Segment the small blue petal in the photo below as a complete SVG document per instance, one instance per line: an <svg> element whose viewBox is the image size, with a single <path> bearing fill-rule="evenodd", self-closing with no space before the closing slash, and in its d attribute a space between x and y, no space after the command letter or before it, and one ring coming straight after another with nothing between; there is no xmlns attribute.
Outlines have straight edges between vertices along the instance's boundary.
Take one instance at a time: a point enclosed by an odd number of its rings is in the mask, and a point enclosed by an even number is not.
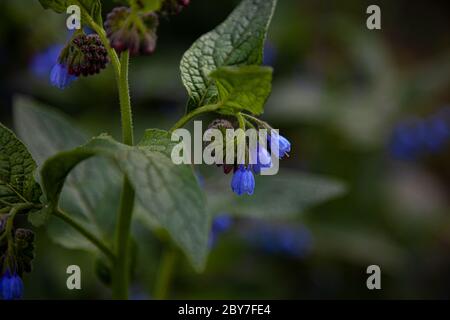
<svg viewBox="0 0 450 320"><path fill-rule="evenodd" d="M55 64L51 71L50 77L50 81L52 85L60 89L64 89L77 79L77 77L69 74L67 68L63 65L58 63L56 64Z"/></svg>
<svg viewBox="0 0 450 320"><path fill-rule="evenodd" d="M40 77L47 77L50 72L57 61L60 53L63 48L63 46L59 44L55 45L52 45L45 50L38 53L34 55L33 59L31 61L30 67L31 71L35 76Z"/></svg>
<svg viewBox="0 0 450 320"><path fill-rule="evenodd" d="M255 186L255 182L253 174L249 168L245 168L242 164L234 174L231 183L231 187L234 193L238 194L236 195L241 195L247 193L248 195L252 195L254 191Z"/></svg>
<svg viewBox="0 0 450 320"><path fill-rule="evenodd" d="M256 163L251 166L253 170L256 174L260 174L261 170L265 168L269 168L272 167L272 161L271 156L267 149L260 145L258 145L257 150L257 155L254 154L256 153L254 150L252 158L256 158Z"/></svg>
<svg viewBox="0 0 450 320"><path fill-rule="evenodd" d="M280 159L288 155L288 154L291 150L291 143L284 137L276 133L272 133L272 134L268 136L268 140L271 146L273 140L274 144L278 143L278 151L277 149L273 150L274 154Z"/></svg>

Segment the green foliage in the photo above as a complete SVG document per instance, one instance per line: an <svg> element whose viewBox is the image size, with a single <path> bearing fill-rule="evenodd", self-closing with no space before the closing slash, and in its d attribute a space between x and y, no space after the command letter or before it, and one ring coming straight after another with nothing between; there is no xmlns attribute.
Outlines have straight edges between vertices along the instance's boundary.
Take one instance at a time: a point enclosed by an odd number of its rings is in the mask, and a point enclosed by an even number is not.
<svg viewBox="0 0 450 320"><path fill-rule="evenodd" d="M100 0L38 0L45 9L51 9L57 13L66 13L67 8L71 5L78 5L82 12L82 17L88 15L94 19L97 24L102 25L102 6ZM83 19L81 23L84 23Z"/></svg>
<svg viewBox="0 0 450 320"><path fill-rule="evenodd" d="M255 115L263 113L265 103L271 92L272 74L273 71L271 67L251 66L244 66L240 67L222 67L217 69L210 74L210 77L216 81L216 85L218 89L220 99L220 103L224 109L231 109L231 113L238 112L244 110L248 111Z"/></svg>
<svg viewBox="0 0 450 320"><path fill-rule="evenodd" d="M111 137L104 135L94 138L85 145L69 151L62 152L48 159L44 164L41 172L42 184L49 202L54 206L58 204L63 185L67 176L75 166L84 160L96 156L102 156L113 160L124 174L126 174L136 192L136 197L142 206L162 227L166 229L178 245L184 250L195 266L199 269L204 265L207 251L208 227L209 220L204 209L204 199L195 177L190 167L174 165L169 156L165 153L156 150L162 147L161 131L157 131L154 138L151 131L147 131L146 137L138 147L130 147L114 141Z"/></svg>
<svg viewBox="0 0 450 320"><path fill-rule="evenodd" d="M188 92L190 98L187 111L189 112L198 107L208 104L216 103L218 96L218 90L209 75L218 68L226 66L258 65L262 63L264 43L269 25L272 18L277 0L244 0L224 22L212 31L199 38L184 55L180 65L182 81Z"/></svg>
<svg viewBox="0 0 450 320"><path fill-rule="evenodd" d="M32 203L38 204L41 193L41 189L34 179L34 173L36 168L36 164L28 151L24 145L14 134L11 130L0 124L0 210L10 208L17 204Z"/></svg>
<svg viewBox="0 0 450 320"><path fill-rule="evenodd" d="M78 167L70 173L65 182L61 197L60 207L70 213L74 219L99 238L105 238L113 233L116 210L119 200L116 195L120 192L121 180L119 172L110 160L103 158L93 158L77 166ZM88 136L73 124L63 115L26 97L17 97L14 102L14 120L16 129L40 167L46 159L62 151L74 148L88 141ZM54 241L68 248L90 250L95 250L94 246L71 227L56 219L52 219L49 223L48 233ZM40 212L30 215L29 219L34 225L39 226L47 222L52 212L52 208L48 207Z"/></svg>

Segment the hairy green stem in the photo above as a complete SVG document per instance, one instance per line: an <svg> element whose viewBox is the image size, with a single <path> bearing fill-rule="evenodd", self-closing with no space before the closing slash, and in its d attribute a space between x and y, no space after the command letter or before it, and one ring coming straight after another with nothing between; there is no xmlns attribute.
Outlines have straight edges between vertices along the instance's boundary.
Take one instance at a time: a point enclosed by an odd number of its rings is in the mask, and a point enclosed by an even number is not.
<svg viewBox="0 0 450 320"><path fill-rule="evenodd" d="M115 237L115 245L118 258L113 273L113 299L128 299L129 270L130 265L129 248L131 223L135 197L133 188L130 183L127 177L124 177L121 199ZM131 106L128 80L129 52L125 50L122 54L120 61L120 70L119 92L120 104L122 127L123 143L129 145L133 145L133 126Z"/></svg>
<svg viewBox="0 0 450 320"><path fill-rule="evenodd" d="M129 51L125 51L121 54L120 65L120 69L119 94L121 115L122 127L122 135L123 143L129 145L133 145L134 141L133 134L133 122L129 88L128 72L129 66Z"/></svg>
<svg viewBox="0 0 450 320"><path fill-rule="evenodd" d="M132 214L134 203L134 191L126 176L124 179L115 237L115 247L117 254L117 260L113 272L113 283L112 287L114 299L128 299L129 267L129 243ZM119 95L121 116L122 138L123 143L129 145L134 145L133 130L133 122L128 80L129 60L129 51L122 52L120 60L116 52L110 45L109 41L103 28L97 24L90 18L88 23L99 36L107 51L114 69Z"/></svg>
<svg viewBox="0 0 450 320"><path fill-rule="evenodd" d="M169 291L172 278L176 261L177 255L177 251L170 243L169 247L164 250L162 259L161 260L156 280L154 295L155 299L159 300L163 300L167 298Z"/></svg>
<svg viewBox="0 0 450 320"><path fill-rule="evenodd" d="M93 244L102 252L113 262L117 259L114 254L109 247L94 235L90 232L83 226L75 220L68 214L61 209L57 209L52 214L59 218L71 226L90 241Z"/></svg>
<svg viewBox="0 0 450 320"><path fill-rule="evenodd" d="M213 112L220 108L220 104L213 104L209 105L206 105L196 109L182 117L170 130L170 132L172 132L177 129L182 127L192 119L204 113Z"/></svg>

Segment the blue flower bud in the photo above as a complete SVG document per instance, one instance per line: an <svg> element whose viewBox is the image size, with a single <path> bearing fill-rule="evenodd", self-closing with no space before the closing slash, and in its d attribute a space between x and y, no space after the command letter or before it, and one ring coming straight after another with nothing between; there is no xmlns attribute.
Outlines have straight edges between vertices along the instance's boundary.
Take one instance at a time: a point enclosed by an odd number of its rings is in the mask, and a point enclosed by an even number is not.
<svg viewBox="0 0 450 320"><path fill-rule="evenodd" d="M267 137L270 145L272 143L272 139L275 139L275 141L278 141L278 150L273 150L274 154L280 159L288 155L288 154L291 150L291 145L289 141L284 137L280 135L277 133L273 133Z"/></svg>
<svg viewBox="0 0 450 320"><path fill-rule="evenodd" d="M24 288L23 287L23 282L21 278L15 272L11 275L9 268L5 273L0 279L0 291L1 295L4 300L14 300L22 298Z"/></svg>
<svg viewBox="0 0 450 320"><path fill-rule="evenodd" d="M64 89L77 79L77 77L73 75L70 75L66 66L62 64L58 63L56 64L55 64L51 71L50 76L50 81L52 85L60 89Z"/></svg>
<svg viewBox="0 0 450 320"><path fill-rule="evenodd" d="M241 194L247 193L248 195L252 195L254 191L255 185L255 180L253 174L250 169L245 167L246 166L241 165L234 173L231 183L231 187L233 191L238 195L243 195Z"/></svg>

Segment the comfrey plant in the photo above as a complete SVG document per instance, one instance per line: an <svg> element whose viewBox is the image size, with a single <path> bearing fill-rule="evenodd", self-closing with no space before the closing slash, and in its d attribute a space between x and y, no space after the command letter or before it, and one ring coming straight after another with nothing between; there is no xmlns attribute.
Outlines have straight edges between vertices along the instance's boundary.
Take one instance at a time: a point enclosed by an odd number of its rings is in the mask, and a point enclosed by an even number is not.
<svg viewBox="0 0 450 320"><path fill-rule="evenodd" d="M250 127L270 127L258 118L271 91L272 68L262 66L264 42L277 0L244 0L222 24L196 41L181 59L181 77L189 95L186 113L169 131L149 128L137 144L134 138L133 121L128 80L129 55L150 54L156 49L158 18L178 13L189 4L189 0L128 0L128 5L113 9L103 22L100 0L39 0L43 7L65 15L68 6L75 5L81 9L81 28L73 32L60 52L49 74L50 83L63 90L78 79L98 74L109 65L114 70L119 96L123 140L119 142L104 134L86 141L85 137L63 118L41 107L31 107L31 100L19 97L15 106L15 122L24 145L7 127L0 125L0 278L1 294L4 299L19 299L23 293L23 274L31 271L34 237L32 230L18 228L23 219L16 219L19 215L28 217L28 221L36 227L54 223L54 216L72 228L59 234L61 242L71 241L77 237L64 237L65 232L77 232L87 240L83 245L98 252L101 265L111 280L113 299L127 299L135 243L132 239L131 226L134 215L143 215L153 221L155 233L167 244L167 253L162 260L162 273L158 276L155 297L162 298L167 290L167 271L176 247L180 247L198 271L203 269L208 251L210 219L206 209L204 196L190 165L174 165L170 156L174 144L171 140L171 132L182 127L192 119L202 114L213 113L236 119L239 128L244 130ZM255 186L253 172L258 173L262 166L241 165L224 166L225 171L234 171L231 186L233 191L240 195L253 193ZM271 150L281 158L290 151L290 143L279 134L271 134L268 139L277 139L279 150ZM112 231L98 221L101 212L109 213L108 223L113 221ZM104 200L112 193L115 200L121 191L117 217L113 214L116 210L114 201ZM267 150L260 147L253 151L260 157L268 157ZM30 132L29 127L40 128L37 132Z"/></svg>
<svg viewBox="0 0 450 320"><path fill-rule="evenodd" d="M107 68L112 68L115 75L121 116L122 142L104 134L91 138L60 114L25 97L17 97L13 104L14 122L20 140L11 130L0 124L0 294L3 299L19 299L24 292L23 276L31 271L34 254L34 234L30 227L48 226L47 233L57 243L68 248L88 251L96 255L96 272L100 280L111 287L113 299L127 299L141 233L132 232L132 225L137 224L152 231L164 246L152 298L165 299L179 251L183 252L197 272L204 269L207 256L218 234L227 229L231 221L225 218L211 223L213 212L228 212L235 216L253 216L251 204L255 204L259 216L280 218L285 212L293 213L342 193L343 186L326 178L292 172L267 178L267 182L255 177L272 169L276 161L287 156L292 148L290 142L258 117L263 113L265 103L271 91L272 68L262 66L264 42L277 0L244 0L222 24L196 41L182 57L180 68L182 81L189 96L185 115L169 130L149 129L135 142L128 75L130 56L151 54L156 49L159 18L179 13L189 4L189 0L123 0L124 7L114 8L103 22L100 0L39 0L43 7L64 15L68 7L75 5L81 10L81 29L70 32L64 46L52 48L33 61L32 70L40 76L47 71L51 85L64 89ZM178 145L172 138L186 124L198 116L211 113L218 116L208 128L223 131L234 129L239 132L231 141L243 147L243 152L230 153L227 141L212 152L223 162L212 162L222 167L225 174L233 172L230 184L233 192L217 192L218 183L202 187L191 164L173 162L172 154ZM250 129L267 130L267 135L259 136L254 144L246 135ZM206 148L216 146L218 141L209 140Z"/></svg>

